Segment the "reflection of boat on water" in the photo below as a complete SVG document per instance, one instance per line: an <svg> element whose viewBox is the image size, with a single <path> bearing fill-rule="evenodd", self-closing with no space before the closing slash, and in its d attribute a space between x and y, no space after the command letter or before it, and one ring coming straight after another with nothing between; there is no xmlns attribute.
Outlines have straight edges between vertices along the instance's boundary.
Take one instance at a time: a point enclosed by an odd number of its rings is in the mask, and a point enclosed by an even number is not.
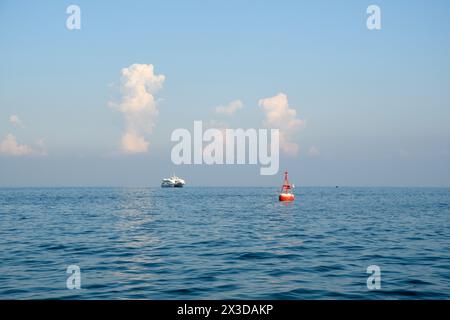
<svg viewBox="0 0 450 320"><path fill-rule="evenodd" d="M185 184L185 180L174 175L171 176L173 177L163 179L161 183L161 187L177 187L179 188L184 186Z"/></svg>
<svg viewBox="0 0 450 320"><path fill-rule="evenodd" d="M279 201L294 201L295 197L292 191L294 187L294 185L289 183L288 177L288 173L289 172L285 171L284 183L283 184L281 191L279 195Z"/></svg>

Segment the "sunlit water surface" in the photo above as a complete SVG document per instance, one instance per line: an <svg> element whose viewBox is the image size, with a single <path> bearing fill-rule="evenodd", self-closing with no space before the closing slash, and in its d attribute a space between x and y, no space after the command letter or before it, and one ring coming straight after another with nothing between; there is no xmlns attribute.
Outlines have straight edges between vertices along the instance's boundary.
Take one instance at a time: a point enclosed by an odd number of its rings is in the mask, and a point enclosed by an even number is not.
<svg viewBox="0 0 450 320"><path fill-rule="evenodd" d="M52 298L75 299L395 299L416 298L450 299L450 189L423 188L298 188L295 203L283 204L277 201L276 188L203 188L187 187L182 189L138 188L44 188L0 189L0 299L43 299ZM66 284L68 265L78 265L81 270L81 290L67 290ZM381 290L367 290L368 265L378 265L381 269Z"/></svg>

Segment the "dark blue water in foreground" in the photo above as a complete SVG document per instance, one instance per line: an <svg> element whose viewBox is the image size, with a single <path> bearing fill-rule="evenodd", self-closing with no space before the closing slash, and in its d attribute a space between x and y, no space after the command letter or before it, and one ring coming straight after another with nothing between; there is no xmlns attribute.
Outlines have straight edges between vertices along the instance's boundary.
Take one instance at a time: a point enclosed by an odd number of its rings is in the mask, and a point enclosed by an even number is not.
<svg viewBox="0 0 450 320"><path fill-rule="evenodd" d="M278 204L274 188L201 188L187 187L183 189L142 188L98 188L0 189L0 298L127 299L219 299L223 298L254 299L450 299L450 189L425 188L299 188L295 203ZM81 268L81 290L66 290L66 268L74 263ZM381 290L368 291L366 267L374 264L381 268Z"/></svg>

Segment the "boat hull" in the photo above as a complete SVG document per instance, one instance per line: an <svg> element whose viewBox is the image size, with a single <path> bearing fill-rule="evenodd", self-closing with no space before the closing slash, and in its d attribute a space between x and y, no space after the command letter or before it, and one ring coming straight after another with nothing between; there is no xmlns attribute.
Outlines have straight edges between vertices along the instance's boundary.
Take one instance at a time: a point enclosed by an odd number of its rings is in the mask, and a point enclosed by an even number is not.
<svg viewBox="0 0 450 320"><path fill-rule="evenodd" d="M163 179L161 185L161 187L166 188L180 188L184 186L185 185L185 181L175 176L172 177L167 179Z"/></svg>

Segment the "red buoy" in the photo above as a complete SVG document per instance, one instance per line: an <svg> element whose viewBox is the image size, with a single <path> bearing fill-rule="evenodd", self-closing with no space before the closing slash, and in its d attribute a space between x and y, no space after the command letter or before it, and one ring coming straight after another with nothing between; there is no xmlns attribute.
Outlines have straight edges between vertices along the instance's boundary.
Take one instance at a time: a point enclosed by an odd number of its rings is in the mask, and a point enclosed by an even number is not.
<svg viewBox="0 0 450 320"><path fill-rule="evenodd" d="M281 192L279 195L279 201L294 201L295 197L292 191L293 187L289 182L288 177L288 173L286 170L285 173L284 182L282 187Z"/></svg>

